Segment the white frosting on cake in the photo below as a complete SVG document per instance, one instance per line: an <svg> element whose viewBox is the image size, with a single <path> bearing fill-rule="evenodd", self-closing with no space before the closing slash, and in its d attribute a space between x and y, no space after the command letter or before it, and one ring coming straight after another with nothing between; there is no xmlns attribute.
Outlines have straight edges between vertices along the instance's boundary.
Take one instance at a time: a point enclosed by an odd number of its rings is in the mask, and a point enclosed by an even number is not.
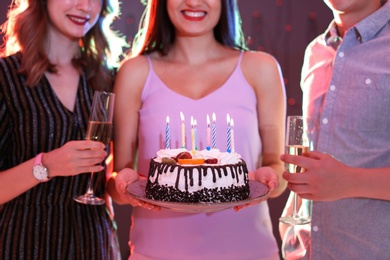
<svg viewBox="0 0 390 260"><path fill-rule="evenodd" d="M193 173L194 185L188 185L188 192L193 192L198 191L200 187L203 188L217 188L215 187L221 188L233 186L241 186L245 185L245 176L240 176L237 183L237 179L233 179L231 169L229 168L226 169L227 174L222 174L222 177L216 177L219 179L214 183L213 178L212 168L207 169L207 173L206 176L201 176L202 182L202 186L199 186L197 181L195 181L199 179L199 174L201 174L195 166L193 165L190 166L194 168ZM153 176L149 176L149 180L152 182L155 182L156 178L159 178L158 182L160 185L175 186L176 184L178 171L174 170L173 172L168 172L163 175L156 174ZM185 184L186 180L185 178L179 178L178 189L184 191L186 186Z"/></svg>
<svg viewBox="0 0 390 260"><path fill-rule="evenodd" d="M159 174L155 173L153 176L149 175L149 180L154 183L157 177L159 185L174 186L178 184L177 188L182 191L186 191L186 177L178 178L178 174L184 174L184 169L180 171L180 167L191 167L194 181L192 186L187 182L187 191L191 193L197 191L201 188L224 188L233 186L238 187L243 186L247 184L247 180L243 173L241 174L237 174L237 167L233 167L235 165L241 162L241 158L240 154L236 153L220 152L219 149L204 150L192 152L185 149L170 149L168 150L159 150L157 153L157 157L153 159L156 162L161 163L163 157L174 158L181 152L190 152L193 158L213 159L214 158L218 159L218 163L214 164L199 164L203 166L207 166L207 174L204 174L204 169L197 168L198 165L189 164L187 165L177 164L177 167L172 172L169 170L163 174ZM222 174L217 175L215 168L219 166L227 166L221 170ZM198 180L201 179L202 186L199 186ZM212 179L216 177L216 182ZM235 175L235 179L231 177ZM202 176L198 175L202 174Z"/></svg>

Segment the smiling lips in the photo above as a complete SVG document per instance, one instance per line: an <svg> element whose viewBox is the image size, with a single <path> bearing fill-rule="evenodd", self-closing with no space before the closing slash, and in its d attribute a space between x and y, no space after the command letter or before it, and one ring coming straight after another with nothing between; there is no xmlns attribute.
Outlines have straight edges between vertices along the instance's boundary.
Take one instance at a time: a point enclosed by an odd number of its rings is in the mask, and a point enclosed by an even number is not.
<svg viewBox="0 0 390 260"><path fill-rule="evenodd" d="M186 19L193 21L197 21L201 20L205 17L207 13L203 11L182 11L182 13Z"/></svg>
<svg viewBox="0 0 390 260"><path fill-rule="evenodd" d="M83 26L84 25L90 20L90 17L83 17L71 15L66 16L70 19L70 21L77 25Z"/></svg>

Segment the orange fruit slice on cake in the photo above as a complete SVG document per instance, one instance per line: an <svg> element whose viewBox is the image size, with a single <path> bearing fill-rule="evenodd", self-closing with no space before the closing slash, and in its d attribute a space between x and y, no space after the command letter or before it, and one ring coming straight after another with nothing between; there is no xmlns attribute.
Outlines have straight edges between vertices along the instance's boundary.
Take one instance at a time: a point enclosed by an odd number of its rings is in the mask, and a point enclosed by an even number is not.
<svg viewBox="0 0 390 260"><path fill-rule="evenodd" d="M188 164L193 165L202 164L206 161L202 158L193 158L191 159L178 159L178 163L181 164Z"/></svg>

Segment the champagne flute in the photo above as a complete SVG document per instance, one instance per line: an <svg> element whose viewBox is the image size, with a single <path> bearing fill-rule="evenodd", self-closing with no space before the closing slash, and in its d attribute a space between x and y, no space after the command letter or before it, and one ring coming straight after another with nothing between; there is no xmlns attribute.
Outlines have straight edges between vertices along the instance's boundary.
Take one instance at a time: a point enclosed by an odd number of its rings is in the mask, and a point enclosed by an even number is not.
<svg viewBox="0 0 390 260"><path fill-rule="evenodd" d="M287 120L286 139L285 143L286 149L285 151L287 154L304 156L309 153L309 151L313 150L314 123L310 118L302 116L288 116ZM293 210L291 215L282 217L278 220L286 224L295 225L301 225L306 224L311 222L311 212L312 202L311 200L301 199L296 193L291 191L293 196ZM291 173L301 173L305 172L305 169L297 165L291 164L286 164L286 169Z"/></svg>
<svg viewBox="0 0 390 260"><path fill-rule="evenodd" d="M112 128L112 123L114 107L115 94L107 92L101 91L95 91L92 104L88 127L86 135L86 139L89 140L98 141L103 143L107 146L111 140ZM83 195L77 196L73 199L80 203L92 205L100 205L105 203L105 200L96 196L93 190L93 178L94 174L92 171L89 186L87 192Z"/></svg>

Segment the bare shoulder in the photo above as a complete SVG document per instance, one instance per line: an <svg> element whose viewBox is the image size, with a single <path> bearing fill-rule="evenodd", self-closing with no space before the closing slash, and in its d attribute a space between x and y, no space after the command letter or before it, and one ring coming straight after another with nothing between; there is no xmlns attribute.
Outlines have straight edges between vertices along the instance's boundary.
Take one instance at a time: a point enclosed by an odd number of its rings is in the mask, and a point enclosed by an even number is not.
<svg viewBox="0 0 390 260"><path fill-rule="evenodd" d="M265 87L269 84L276 84L280 82L282 78L282 75L279 64L275 57L269 54L264 52L254 51L248 51L244 53L241 64L241 68L244 75L249 84L255 89Z"/></svg>
<svg viewBox="0 0 390 260"><path fill-rule="evenodd" d="M257 72L264 70L266 71L271 69L278 69L279 65L276 59L271 55L267 53L258 51L247 51L246 53L245 51L242 61L242 65L243 71L248 71L249 73L253 70Z"/></svg>
<svg viewBox="0 0 390 260"><path fill-rule="evenodd" d="M127 59L123 61L120 67L115 81L114 90L119 91L128 91L130 90L137 93L141 92L146 80L150 68L146 56L141 55L133 58Z"/></svg>
<svg viewBox="0 0 390 260"><path fill-rule="evenodd" d="M133 77L131 76L147 75L149 71L149 65L146 56L142 55L136 57L127 59L123 61L119 69L118 73L124 74L127 76Z"/></svg>

